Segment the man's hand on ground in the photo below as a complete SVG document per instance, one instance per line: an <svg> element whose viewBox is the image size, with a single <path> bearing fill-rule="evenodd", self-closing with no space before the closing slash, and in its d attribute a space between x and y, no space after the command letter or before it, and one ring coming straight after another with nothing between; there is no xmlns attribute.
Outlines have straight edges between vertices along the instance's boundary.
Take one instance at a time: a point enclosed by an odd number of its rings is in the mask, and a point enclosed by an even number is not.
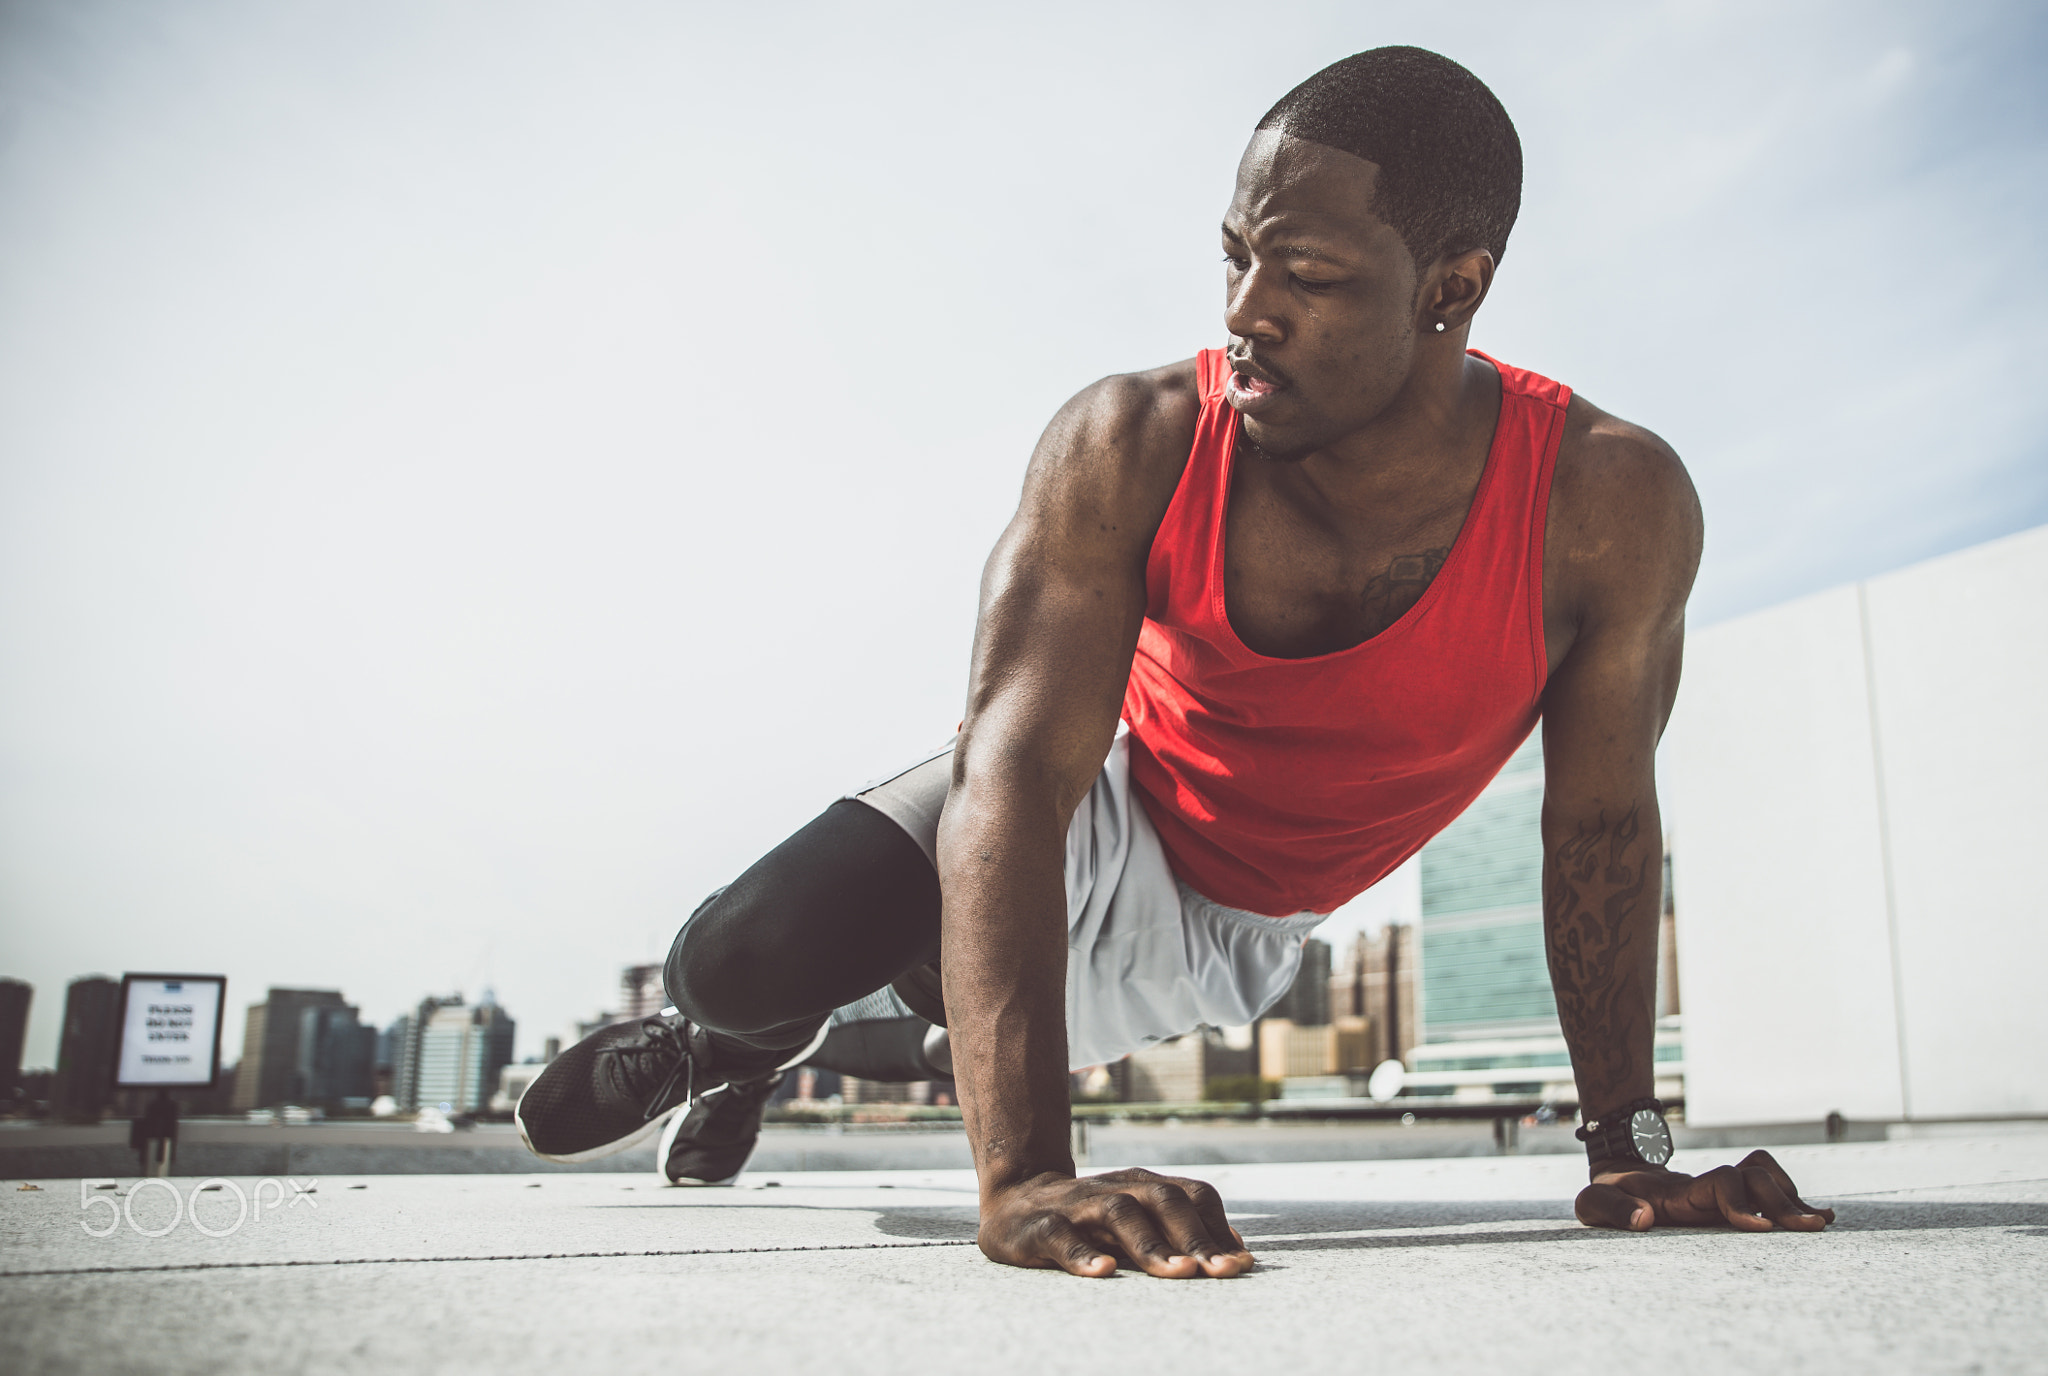
<svg viewBox="0 0 2048 1376"><path fill-rule="evenodd" d="M1227 1220L1218 1192L1204 1182L1132 1169L1081 1178L1052 1173L1041 1174L1000 1191L984 1202L978 1245L991 1260L1021 1267L1063 1269L1079 1276L1108 1277L1122 1261L1162 1278L1233 1277L1251 1269L1254 1259Z"/></svg>
<svg viewBox="0 0 2048 1376"><path fill-rule="evenodd" d="M1643 1231L1659 1224L1698 1227L1725 1225L1744 1231L1766 1231L1778 1228L1799 1231L1819 1231L1835 1220L1834 1210L1809 1206L1801 1199L1791 1178L1769 1153L1759 1149L1735 1166L1721 1166L1698 1177L1652 1167L1597 1169L1592 1182L1575 1200L1575 1214L1587 1226Z"/></svg>

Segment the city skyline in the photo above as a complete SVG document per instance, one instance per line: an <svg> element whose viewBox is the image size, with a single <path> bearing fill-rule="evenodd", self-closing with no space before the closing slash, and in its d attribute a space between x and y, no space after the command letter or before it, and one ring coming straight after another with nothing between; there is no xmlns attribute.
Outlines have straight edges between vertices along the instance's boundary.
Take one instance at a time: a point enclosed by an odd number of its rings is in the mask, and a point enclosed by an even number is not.
<svg viewBox="0 0 2048 1376"><path fill-rule="evenodd" d="M2026 374L2047 267L1968 248L2030 239L2048 191L2039 70L2048 18L2024 4L1586 7L1580 25L1501 3L1454 15L1311 3L1240 36L1225 6L1043 7L1029 15L723 11L303 10L204 0L150 17L109 5L14 6L0 24L0 659L0 970L36 984L26 1059L49 1064L66 980L147 968L221 971L232 987L339 986L383 1024L426 988L497 989L522 1012L520 1054L610 1003L621 963L657 961L695 903L842 793L943 739L960 717L977 576L1045 419L1086 382L1221 343L1216 226L1246 134L1272 99L1336 56L1387 41L1443 50L1493 85L1523 132L1525 206L1472 342L1662 433L1691 464L1708 514L1697 626L2048 521L2048 404Z"/></svg>
<svg viewBox="0 0 2048 1376"><path fill-rule="evenodd" d="M1456 853L1468 837L1479 838L1480 868L1506 866L1498 875L1482 874L1481 880L1502 890L1488 901L1508 904L1499 911L1508 921L1534 922L1537 897L1535 806L1540 784L1541 725L1476 803L1424 850L1443 855ZM1439 861L1433 881L1427 853L1419 854L1316 929L1316 939L1333 949L1348 950L1355 939L1395 922L1422 934L1421 947L1430 944L1423 919L1446 903L1454 909L1469 901L1463 891L1471 883L1464 860ZM581 1030L616 1017L641 1016L657 1009L665 996L659 985L660 963L628 960L611 964L611 997L574 1011L558 1029L529 1024L531 1045L523 1044L508 1058L514 1062L533 1058L551 1036L573 1041ZM1549 1024L1550 997L1539 950L1527 936L1517 952L1481 956L1514 970L1510 1003L1535 1003L1520 1014ZM224 1069L245 1059L239 1037L249 1025L230 1019L224 1024L221 1056ZM23 1038L22 1070L53 1069L57 1060L53 1041L49 1060L35 1060L33 1036ZM66 986L100 977L117 983L125 970L78 973L64 981ZM477 987L477 1006L497 1003L495 986L487 983ZM1668 952L1659 965L1660 986L1677 976ZM412 1010L409 1005L388 1017L375 1017L367 1024L382 1028ZM446 1002L469 1005L468 991L459 986L442 986L453 990ZM0 972L0 981L36 988L35 982ZM1425 897L1425 883L1438 885L1437 908ZM31 1012L43 1002L31 994L27 1001ZM1517 848L1510 833L1527 833ZM1513 1018L1514 1014L1494 1013L1484 1019ZM1668 931L1672 913L1667 905L1663 920ZM246 1005L252 1015L263 1006L260 1002ZM274 994L281 985L261 985ZM1498 804L1514 798L1503 813Z"/></svg>

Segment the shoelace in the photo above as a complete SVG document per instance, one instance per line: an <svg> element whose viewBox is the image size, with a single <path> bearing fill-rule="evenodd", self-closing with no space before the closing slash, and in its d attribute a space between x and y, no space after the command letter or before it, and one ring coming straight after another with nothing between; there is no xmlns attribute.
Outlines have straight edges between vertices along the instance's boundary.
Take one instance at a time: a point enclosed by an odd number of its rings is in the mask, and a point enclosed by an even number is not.
<svg viewBox="0 0 2048 1376"><path fill-rule="evenodd" d="M666 1073L644 1103L643 1122L658 1115L679 1078L685 1081L685 1101L694 1101L694 1062L687 1049L687 1023L674 1027L661 1017L650 1017L641 1022L642 1040L608 1048L607 1053L623 1097L636 1099L643 1092L639 1089L665 1061ZM648 1057L658 1058L654 1067L647 1066Z"/></svg>
<svg viewBox="0 0 2048 1376"><path fill-rule="evenodd" d="M723 1090L735 1102L747 1102L768 1097L784 1078L784 1072L775 1072L759 1080L744 1082L731 1082Z"/></svg>

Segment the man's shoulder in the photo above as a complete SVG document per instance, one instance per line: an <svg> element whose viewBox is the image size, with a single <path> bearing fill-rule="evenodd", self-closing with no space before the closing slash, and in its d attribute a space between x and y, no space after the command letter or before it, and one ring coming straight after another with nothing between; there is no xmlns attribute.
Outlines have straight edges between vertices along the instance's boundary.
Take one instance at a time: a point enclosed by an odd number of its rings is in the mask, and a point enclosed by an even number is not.
<svg viewBox="0 0 2048 1376"><path fill-rule="evenodd" d="M1192 443L1202 404L1196 358L1190 358L1160 367L1104 377L1078 392L1062 409L1052 428L1069 430L1118 447L1184 459Z"/></svg>
<svg viewBox="0 0 2048 1376"><path fill-rule="evenodd" d="M1026 514L1048 503L1100 513L1115 512L1120 521L1149 521L1147 531L1158 523L1186 465L1202 408L1196 360L1189 359L1163 367L1106 377L1081 390L1060 409L1039 441L1026 482Z"/></svg>
<svg viewBox="0 0 2048 1376"><path fill-rule="evenodd" d="M1562 569L1589 591L1612 580L1689 587L1700 553L1702 517L1698 498L1686 468L1673 448L1652 430L1612 415L1576 393L1570 401L1552 483L1548 529L1553 553L1562 557Z"/></svg>
<svg viewBox="0 0 2048 1376"><path fill-rule="evenodd" d="M1625 497L1656 502L1691 496L1692 486L1683 463L1673 448L1655 432L1603 410L1580 394L1571 396L1554 481L1610 502Z"/></svg>

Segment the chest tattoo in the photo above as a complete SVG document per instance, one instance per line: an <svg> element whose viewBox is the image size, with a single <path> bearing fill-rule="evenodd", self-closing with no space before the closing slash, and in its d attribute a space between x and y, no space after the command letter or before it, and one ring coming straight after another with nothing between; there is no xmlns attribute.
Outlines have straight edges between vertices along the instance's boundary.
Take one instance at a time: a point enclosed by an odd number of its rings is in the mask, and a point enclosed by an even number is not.
<svg viewBox="0 0 2048 1376"><path fill-rule="evenodd" d="M1374 635L1390 626L1416 604L1442 567L1451 549L1446 546L1415 553L1394 555L1384 572L1370 578L1360 596L1360 610Z"/></svg>

